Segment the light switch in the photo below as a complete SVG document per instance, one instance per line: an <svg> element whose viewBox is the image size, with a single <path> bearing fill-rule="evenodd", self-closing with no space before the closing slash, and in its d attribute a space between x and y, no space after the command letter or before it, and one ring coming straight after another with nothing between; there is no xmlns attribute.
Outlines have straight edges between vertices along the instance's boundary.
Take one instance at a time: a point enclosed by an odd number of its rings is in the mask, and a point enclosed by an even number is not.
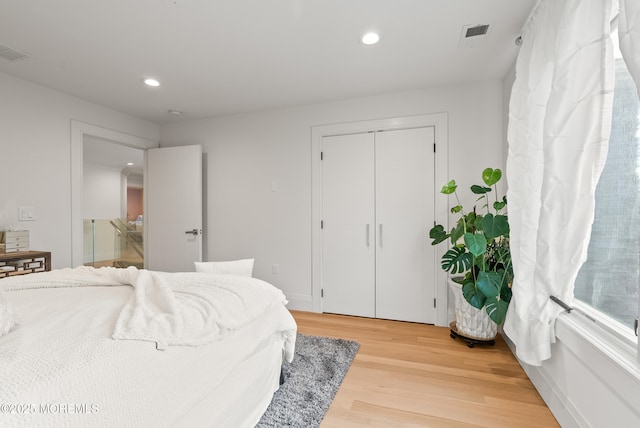
<svg viewBox="0 0 640 428"><path fill-rule="evenodd" d="M278 183L277 181L273 181L271 184L271 191L273 192L277 192L278 190Z"/></svg>
<svg viewBox="0 0 640 428"><path fill-rule="evenodd" d="M35 221L35 211L34 207L20 207L19 209L19 213L18 220L21 221Z"/></svg>

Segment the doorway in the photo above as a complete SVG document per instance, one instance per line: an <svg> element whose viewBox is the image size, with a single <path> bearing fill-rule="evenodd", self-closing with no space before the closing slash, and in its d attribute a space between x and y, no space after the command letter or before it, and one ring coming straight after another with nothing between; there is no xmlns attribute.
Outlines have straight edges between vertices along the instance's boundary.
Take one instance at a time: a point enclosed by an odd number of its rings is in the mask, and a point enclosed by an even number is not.
<svg viewBox="0 0 640 428"><path fill-rule="evenodd" d="M95 267L109 266L124 267L134 266L142 269L144 265L144 244L143 233L144 151L91 135L84 135L83 140L83 264Z"/></svg>
<svg viewBox="0 0 640 428"><path fill-rule="evenodd" d="M88 147L97 146L109 152L121 151L126 154L131 149L143 156L145 150L158 147L159 143L117 131L78 121L71 120L71 229L72 233L71 258L74 267L84 265L92 248L84 248L94 244L84 242L86 233L93 234L92 223L85 224L85 219L96 219L104 215L92 216L90 211L85 213L85 198L90 198L93 193L86 195L84 190L85 172L85 141ZM95 196L100 199L107 199L116 201L112 204L116 209L109 212L114 214L113 218L127 218L127 212L121 209L127 205L126 199L127 195L126 186L121 176L123 168L117 174L112 171L110 175L113 181L118 183L118 191L110 190L105 193L100 191L96 192ZM120 232L114 232L114 227L108 222L95 227L105 229L98 234L105 236L111 235L114 247L116 239L114 233L125 233L125 228ZM142 187L142 179L134 178L132 173L131 183L139 182L139 186ZM95 258L108 260L109 255L103 254ZM124 170L124 174L135 172L135 160L132 170ZM95 160L90 149L86 155ZM98 158L107 156L97 153ZM142 159L138 165L143 166ZM106 211L113 208L105 208ZM140 237L144 236L141 231ZM107 193L110 197L106 198Z"/></svg>

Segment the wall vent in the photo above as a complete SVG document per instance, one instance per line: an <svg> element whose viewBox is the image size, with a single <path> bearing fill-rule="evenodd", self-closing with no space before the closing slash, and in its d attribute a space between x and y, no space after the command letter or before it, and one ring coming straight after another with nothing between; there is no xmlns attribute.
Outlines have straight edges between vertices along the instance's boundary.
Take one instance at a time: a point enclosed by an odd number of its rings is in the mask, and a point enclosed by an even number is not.
<svg viewBox="0 0 640 428"><path fill-rule="evenodd" d="M31 56L24 52L10 47L5 45L0 45L0 58L6 59L10 61L17 61L26 58Z"/></svg>

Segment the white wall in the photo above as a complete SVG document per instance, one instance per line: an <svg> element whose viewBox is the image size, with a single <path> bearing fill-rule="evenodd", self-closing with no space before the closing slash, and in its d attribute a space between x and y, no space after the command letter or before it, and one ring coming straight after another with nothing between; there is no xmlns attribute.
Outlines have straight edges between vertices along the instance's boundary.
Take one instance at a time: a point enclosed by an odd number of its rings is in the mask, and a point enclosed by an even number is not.
<svg viewBox="0 0 640 428"><path fill-rule="evenodd" d="M121 216L121 210L126 208L126 179L118 168L84 162L83 167L83 211L84 219L98 220L93 226L91 233L85 232L83 242L88 245L83 245L83 262L89 262L116 259L115 246L115 230L108 221ZM122 209L123 197L125 202Z"/></svg>
<svg viewBox="0 0 640 428"><path fill-rule="evenodd" d="M117 168L94 164L84 163L83 176L83 214L85 218L92 219L111 219L120 217L122 197L121 171Z"/></svg>
<svg viewBox="0 0 640 428"><path fill-rule="evenodd" d="M161 127L161 146L201 144L206 158L205 207L205 259L222 260L255 257L255 275L280 287L289 297L293 309L311 310L311 126L442 112L448 112L449 126L449 175L462 183L473 184L479 180L482 169L488 166L502 167L503 145L502 82L491 82L436 88L299 107L170 124ZM279 264L279 275L271 274L271 264ZM271 192L272 182L277 182L278 192Z"/></svg>
<svg viewBox="0 0 640 428"><path fill-rule="evenodd" d="M31 248L52 251L52 264L54 268L71 266L71 246L70 153L71 119L73 119L157 141L159 137L159 127L155 124L140 120L124 114L0 73L0 157L0 177L3 183L0 195L0 226L14 226L31 230ZM18 210L20 206L35 206L36 221L18 222Z"/></svg>
<svg viewBox="0 0 640 428"><path fill-rule="evenodd" d="M613 346L607 343L612 339L591 321L574 312L568 315L562 313L556 323L556 342L551 347L552 357L539 367L531 366L520 362L528 376L562 427L568 428L603 427L640 427L640 367L636 361L635 346L629 344ZM506 336L507 343L515 355L515 346Z"/></svg>

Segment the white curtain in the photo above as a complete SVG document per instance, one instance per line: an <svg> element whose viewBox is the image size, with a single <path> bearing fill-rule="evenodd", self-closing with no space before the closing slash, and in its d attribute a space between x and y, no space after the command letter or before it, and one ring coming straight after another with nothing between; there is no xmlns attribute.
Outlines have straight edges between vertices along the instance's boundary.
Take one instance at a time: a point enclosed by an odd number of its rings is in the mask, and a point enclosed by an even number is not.
<svg viewBox="0 0 640 428"><path fill-rule="evenodd" d="M626 64L635 82L640 98L640 0L619 0L620 12L619 14L618 27L620 49Z"/></svg>
<svg viewBox="0 0 640 428"><path fill-rule="evenodd" d="M612 46L610 39L611 0L541 0L522 33L523 40L516 66L516 77L511 95L508 132L509 148L507 163L508 192L511 245L514 271L513 296L503 330L515 344L518 357L528 364L537 365L550 357L551 344L555 339L554 322L562 308L549 299L553 295L570 304L573 299L573 285L579 269L585 260L594 212L594 195L597 182L605 162L610 128L614 78Z"/></svg>

